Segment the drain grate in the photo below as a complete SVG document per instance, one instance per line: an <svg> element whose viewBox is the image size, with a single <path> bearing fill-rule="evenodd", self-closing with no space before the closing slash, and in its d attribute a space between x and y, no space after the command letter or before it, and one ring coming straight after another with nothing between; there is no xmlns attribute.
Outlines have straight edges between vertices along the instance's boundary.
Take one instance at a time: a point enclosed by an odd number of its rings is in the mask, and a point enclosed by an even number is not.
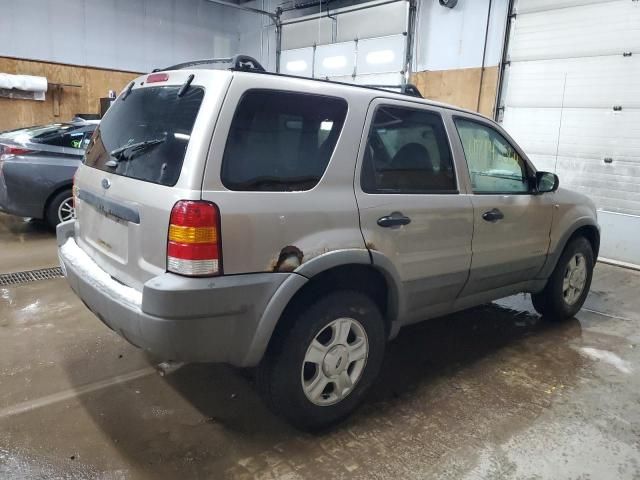
<svg viewBox="0 0 640 480"><path fill-rule="evenodd" d="M60 278L64 276L60 267L54 267L48 268L27 271L10 273L6 274L0 274L0 286L16 285L41 280Z"/></svg>

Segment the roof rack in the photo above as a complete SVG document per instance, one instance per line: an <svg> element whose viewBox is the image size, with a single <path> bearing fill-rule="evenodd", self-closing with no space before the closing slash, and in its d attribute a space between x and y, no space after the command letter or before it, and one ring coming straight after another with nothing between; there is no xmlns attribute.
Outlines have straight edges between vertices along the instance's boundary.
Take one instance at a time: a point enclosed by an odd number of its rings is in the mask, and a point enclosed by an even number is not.
<svg viewBox="0 0 640 480"><path fill-rule="evenodd" d="M403 85L356 85L362 87L378 89L387 90L398 90L398 93L420 98L424 98L416 86L412 84L408 83Z"/></svg>
<svg viewBox="0 0 640 480"><path fill-rule="evenodd" d="M223 58L218 58L198 60L177 64L172 66L160 69L154 69L153 72L158 72L170 70L179 70L203 65L226 64L230 64L229 70L236 70L262 72L266 72L263 66L253 57L246 55L234 55L233 57Z"/></svg>
<svg viewBox="0 0 640 480"><path fill-rule="evenodd" d="M160 69L154 69L153 72L160 72L170 70L177 70L190 68L204 65L229 64L228 70L253 72L286 77L290 77L335 83L358 87L371 88L380 90L393 91L402 94L419 98L424 98L416 86L412 84L396 85L363 85L341 82L336 82L326 79L302 77L280 73L267 72L265 68L254 58L247 55L238 54L231 57L196 60L182 63Z"/></svg>

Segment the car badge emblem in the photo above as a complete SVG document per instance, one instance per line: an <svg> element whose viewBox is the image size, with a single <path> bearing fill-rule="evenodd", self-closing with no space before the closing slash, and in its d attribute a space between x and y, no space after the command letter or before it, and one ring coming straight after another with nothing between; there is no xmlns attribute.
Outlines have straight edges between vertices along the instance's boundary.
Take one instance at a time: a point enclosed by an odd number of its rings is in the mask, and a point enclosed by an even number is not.
<svg viewBox="0 0 640 480"><path fill-rule="evenodd" d="M102 186L105 190L110 188L111 184L111 183L108 178L104 178L101 183Z"/></svg>

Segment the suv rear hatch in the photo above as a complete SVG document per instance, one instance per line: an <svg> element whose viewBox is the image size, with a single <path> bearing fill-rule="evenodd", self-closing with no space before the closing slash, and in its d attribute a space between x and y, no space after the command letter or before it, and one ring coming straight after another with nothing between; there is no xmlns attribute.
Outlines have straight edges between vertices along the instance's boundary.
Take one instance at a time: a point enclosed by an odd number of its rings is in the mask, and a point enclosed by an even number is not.
<svg viewBox="0 0 640 480"><path fill-rule="evenodd" d="M127 87L108 111L88 146L84 163L76 173L74 193L76 197L76 242L101 267L115 279L140 291L147 280L166 271L167 239L171 210L178 200L200 200L202 179L207 154L220 106L231 80L231 73L225 71L182 70L157 73L135 79L133 88Z"/></svg>

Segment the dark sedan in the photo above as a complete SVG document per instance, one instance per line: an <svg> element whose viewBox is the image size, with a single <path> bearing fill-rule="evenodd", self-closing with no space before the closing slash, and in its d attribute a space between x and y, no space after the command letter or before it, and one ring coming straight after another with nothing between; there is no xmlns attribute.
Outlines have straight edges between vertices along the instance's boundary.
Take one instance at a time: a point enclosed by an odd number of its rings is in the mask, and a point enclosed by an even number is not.
<svg viewBox="0 0 640 480"><path fill-rule="evenodd" d="M52 227L75 216L72 190L73 176L77 168L81 163L85 150L99 121L91 121L79 120L71 122L32 127L0 133L0 211L24 217L43 219Z"/></svg>

